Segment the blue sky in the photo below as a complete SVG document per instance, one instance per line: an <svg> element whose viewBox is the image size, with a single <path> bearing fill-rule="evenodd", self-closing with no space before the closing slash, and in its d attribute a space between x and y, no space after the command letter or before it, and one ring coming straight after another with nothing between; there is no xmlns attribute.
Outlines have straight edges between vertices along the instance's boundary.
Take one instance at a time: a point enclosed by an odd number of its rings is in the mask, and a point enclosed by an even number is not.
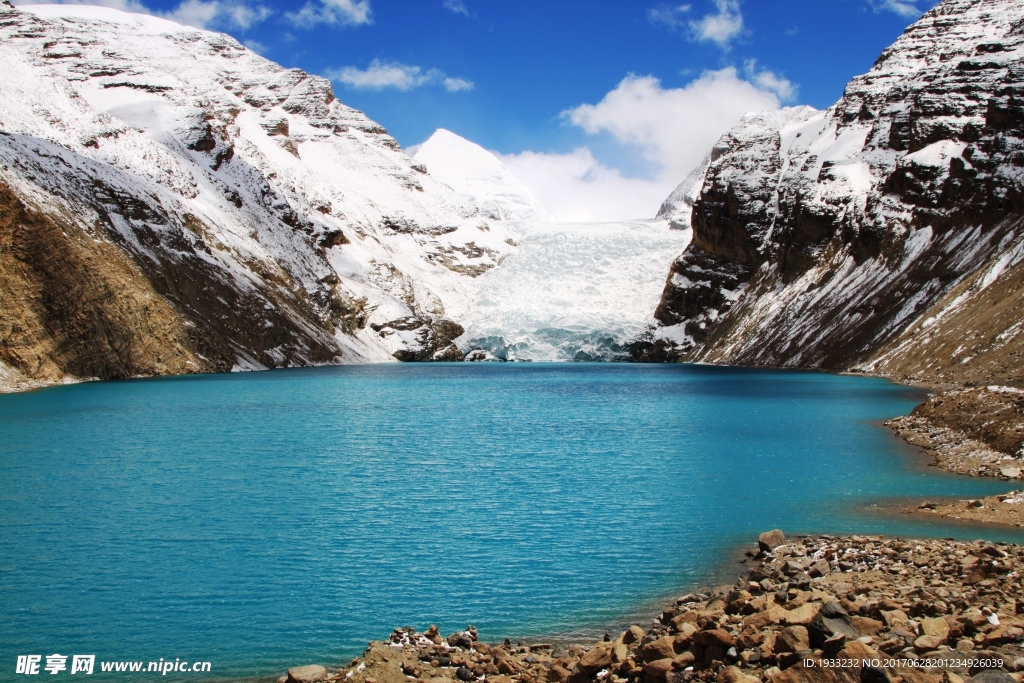
<svg viewBox="0 0 1024 683"><path fill-rule="evenodd" d="M665 2L645 0L307 0L298 3L269 0L95 0L91 3L160 14L202 27L226 31L275 62L331 77L340 101L364 111L408 147L424 141L436 128L444 127L501 154L508 164L534 186L557 185L557 173L577 174L581 183L603 173L611 179L657 181L638 204L621 210L638 212L700 160L701 153L747 109L804 103L821 109L835 102L849 78L868 70L879 53L935 1L931 0L696 0ZM539 169L545 159L565 167L548 177ZM618 187L625 195L638 194L639 185ZM677 134L680 129L693 129L692 141ZM702 82L700 97L692 89Z"/></svg>

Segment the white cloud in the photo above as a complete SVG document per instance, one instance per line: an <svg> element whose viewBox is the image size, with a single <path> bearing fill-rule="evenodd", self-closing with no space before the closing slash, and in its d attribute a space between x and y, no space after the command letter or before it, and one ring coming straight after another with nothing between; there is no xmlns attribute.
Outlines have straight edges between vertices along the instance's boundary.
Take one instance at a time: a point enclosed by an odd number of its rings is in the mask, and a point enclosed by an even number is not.
<svg viewBox="0 0 1024 683"><path fill-rule="evenodd" d="M664 6L648 9L648 18L654 23L662 24L672 29L680 29L687 26L687 18L692 8L689 4L674 6Z"/></svg>
<svg viewBox="0 0 1024 683"><path fill-rule="evenodd" d="M469 12L463 0L444 0L443 6L452 12L469 16Z"/></svg>
<svg viewBox="0 0 1024 683"><path fill-rule="evenodd" d="M914 2L907 2L903 0L869 0L869 3L876 13L883 11L890 11L909 19L917 19L923 14L923 10L919 9Z"/></svg>
<svg viewBox="0 0 1024 683"><path fill-rule="evenodd" d="M756 59L750 59L745 62L745 74L748 80L762 90L775 93L782 102L791 102L796 98L798 87L786 78L767 69L758 69Z"/></svg>
<svg viewBox="0 0 1024 683"><path fill-rule="evenodd" d="M349 26L355 26L373 23L372 14L369 0L317 0L308 2L297 12L286 13L286 18L299 28L309 28L321 24Z"/></svg>
<svg viewBox="0 0 1024 683"><path fill-rule="evenodd" d="M706 15L699 19L691 19L692 5L686 4L671 6L662 5L648 10L648 17L651 22L664 25L673 30L685 30L690 40L701 42L714 42L724 49L728 49L732 40L742 33L744 26L738 0L714 0L717 12Z"/></svg>
<svg viewBox="0 0 1024 683"><path fill-rule="evenodd" d="M256 5L230 0L185 0L172 10L166 11L152 10L139 0L62 0L51 4L98 5L129 12L147 14L164 18L182 24L202 29L221 28L236 28L245 30L269 17L272 13L270 9L262 5Z"/></svg>
<svg viewBox="0 0 1024 683"><path fill-rule="evenodd" d="M455 92L472 90L475 86L473 82L466 79L454 77L444 77L442 81L443 85L448 92Z"/></svg>
<svg viewBox="0 0 1024 683"><path fill-rule="evenodd" d="M740 12L738 0L715 0L718 13L706 15L699 20L690 23L690 28L696 40L714 42L724 49L729 47L729 43L743 31L743 18Z"/></svg>
<svg viewBox="0 0 1024 683"><path fill-rule="evenodd" d="M780 95L768 86L768 77L761 78L764 84L742 79L734 67L718 71L707 72L681 88L663 88L659 80L651 76L627 76L597 104L584 104L562 113L566 120L590 135L609 137L627 150L618 165L634 165L637 158L654 170L648 177L628 177L612 164L599 162L587 147L563 155L529 151L501 157L504 162L560 220L620 220L653 216L664 199L704 157L715 142L747 112L778 108ZM771 73L763 70L755 76Z"/></svg>
<svg viewBox="0 0 1024 683"><path fill-rule="evenodd" d="M425 70L418 66L404 64L397 62L385 62L374 59L366 70L351 66L327 72L328 77L355 89L374 90L394 89L405 91L428 85L440 85L450 92L473 90L474 83L466 79L447 76L443 71L436 69Z"/></svg>
<svg viewBox="0 0 1024 683"><path fill-rule="evenodd" d="M509 155L500 155L500 159L515 176L525 182L542 204L560 220L574 222L594 222L652 217L674 185L638 178L625 177L620 171L598 162L589 149L584 147L565 154L538 153L530 151Z"/></svg>

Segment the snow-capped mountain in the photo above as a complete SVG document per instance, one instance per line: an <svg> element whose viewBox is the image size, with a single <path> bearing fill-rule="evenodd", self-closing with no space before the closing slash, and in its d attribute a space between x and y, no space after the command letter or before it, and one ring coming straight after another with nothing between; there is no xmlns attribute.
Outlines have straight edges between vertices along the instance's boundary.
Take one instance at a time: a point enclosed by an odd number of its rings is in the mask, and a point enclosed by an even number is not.
<svg viewBox="0 0 1024 683"><path fill-rule="evenodd" d="M0 375L48 380L380 360L462 358L455 344L469 302L466 284L516 250L501 224L408 157L380 125L337 101L327 80L265 60L227 36L185 27L164 20L97 7L50 5L14 7L0 2L0 182L1 298Z"/></svg>
<svg viewBox="0 0 1024 683"><path fill-rule="evenodd" d="M657 313L659 325L633 348L638 358L686 359L733 364L867 369L898 376L969 379L1020 377L1024 263L1024 6L1016 0L947 0L925 14L882 54L871 71L849 83L840 102L824 112L800 108L749 116L718 143L692 211L693 241L672 267Z"/></svg>
<svg viewBox="0 0 1024 683"><path fill-rule="evenodd" d="M444 129L439 129L415 152L414 159L425 165L431 176L447 184L459 193L472 198L482 213L487 217L498 220L529 220L554 221L553 217L525 184L507 169L495 155L480 146Z"/></svg>

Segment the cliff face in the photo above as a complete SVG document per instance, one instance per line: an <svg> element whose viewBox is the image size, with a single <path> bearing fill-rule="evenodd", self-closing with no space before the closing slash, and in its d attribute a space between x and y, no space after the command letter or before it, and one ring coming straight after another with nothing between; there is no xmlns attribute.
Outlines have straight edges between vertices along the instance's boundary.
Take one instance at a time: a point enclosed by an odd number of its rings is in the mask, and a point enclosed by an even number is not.
<svg viewBox="0 0 1024 683"><path fill-rule="evenodd" d="M327 80L268 62L225 35L194 30L155 18L92 7L50 5L16 9L3 2L0 11L0 221L0 378L43 381L382 360L461 359L452 341L463 331L455 321L465 312L465 282L492 267L513 249L502 227L406 156L383 128L337 101Z"/></svg>
<svg viewBox="0 0 1024 683"><path fill-rule="evenodd" d="M900 376L952 380L1021 379L1019 334L1022 309L1019 278L1024 247L1024 6L1013 0L948 0L924 15L882 54L870 72L853 80L838 103L824 113L802 108L749 116L718 143L692 211L693 242L673 265L656 316L660 325L633 347L635 358L832 369L858 368Z"/></svg>

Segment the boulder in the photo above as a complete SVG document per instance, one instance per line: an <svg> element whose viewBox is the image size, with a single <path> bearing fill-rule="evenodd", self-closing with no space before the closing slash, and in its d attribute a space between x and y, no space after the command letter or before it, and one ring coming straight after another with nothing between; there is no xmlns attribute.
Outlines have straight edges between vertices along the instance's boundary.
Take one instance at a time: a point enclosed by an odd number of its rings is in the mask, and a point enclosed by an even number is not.
<svg viewBox="0 0 1024 683"><path fill-rule="evenodd" d="M786 625L806 625L810 623L818 613L820 605L816 603L807 603L791 610L786 610L781 622Z"/></svg>
<svg viewBox="0 0 1024 683"><path fill-rule="evenodd" d="M921 630L924 635L934 636L943 641L948 637L950 629L949 623L942 617L926 618L921 619Z"/></svg>
<svg viewBox="0 0 1024 683"><path fill-rule="evenodd" d="M883 622L867 617L855 615L851 615L850 620L860 633L867 636L873 636L880 632L886 626Z"/></svg>
<svg viewBox="0 0 1024 683"><path fill-rule="evenodd" d="M328 673L325 667L318 665L307 665L305 666L293 667L288 670L288 683L319 683L326 680Z"/></svg>
<svg viewBox="0 0 1024 683"><path fill-rule="evenodd" d="M880 613L884 622L890 629L904 624L908 621L908 617L905 612L899 609L895 609L891 610L880 610Z"/></svg>
<svg viewBox="0 0 1024 683"><path fill-rule="evenodd" d="M820 559L810 566L807 570L808 575L812 578L818 578L826 576L830 573L831 569L828 561L824 559Z"/></svg>
<svg viewBox="0 0 1024 683"><path fill-rule="evenodd" d="M936 636L932 635L922 635L914 640L914 649L919 654L936 650L942 643L942 640Z"/></svg>
<svg viewBox="0 0 1024 683"><path fill-rule="evenodd" d="M623 634L623 642L628 645L634 642L638 642L642 640L646 634L644 630L639 626L634 624Z"/></svg>
<svg viewBox="0 0 1024 683"><path fill-rule="evenodd" d="M758 541L759 549L765 552L770 552L785 543L785 535L780 529L770 530L759 535Z"/></svg>
<svg viewBox="0 0 1024 683"><path fill-rule="evenodd" d="M565 683L571 675L571 672L567 669L557 664L555 664L548 670L547 679L550 683ZM489 676L489 680L492 680Z"/></svg>
<svg viewBox="0 0 1024 683"><path fill-rule="evenodd" d="M613 642L604 642L595 646L582 657L579 662L579 668L590 677L592 677L601 670L609 668L612 664ZM669 640L671 644L671 638Z"/></svg>
<svg viewBox="0 0 1024 683"><path fill-rule="evenodd" d="M456 672L456 678L461 681L466 682L470 681L475 679L475 675L471 670L464 666L460 666Z"/></svg>
<svg viewBox="0 0 1024 683"><path fill-rule="evenodd" d="M715 646L720 647L724 651L736 645L734 638L728 632L723 629L713 629L695 633L692 640L705 648Z"/></svg>
<svg viewBox="0 0 1024 683"><path fill-rule="evenodd" d="M775 646L775 652L780 653L788 652L793 653L810 649L809 631L806 627L799 625L784 627L776 639Z"/></svg>
<svg viewBox="0 0 1024 683"><path fill-rule="evenodd" d="M848 640L855 640L862 635L855 623L843 607L835 599L823 604L808 626L811 645L819 649L827 639L835 635L843 635Z"/></svg>
<svg viewBox="0 0 1024 683"><path fill-rule="evenodd" d="M661 683L665 681L667 674L673 670L673 663L671 659L662 659L645 663L643 668L646 675L646 680L650 683Z"/></svg>
<svg viewBox="0 0 1024 683"><path fill-rule="evenodd" d="M641 653L645 661L649 662L661 659L674 659L676 655L674 647L675 638L672 636L663 636L663 637L650 642L642 647Z"/></svg>
<svg viewBox="0 0 1024 683"><path fill-rule="evenodd" d="M715 680L718 683L759 683L759 679L745 674L742 670L735 666L725 666L718 674Z"/></svg>

